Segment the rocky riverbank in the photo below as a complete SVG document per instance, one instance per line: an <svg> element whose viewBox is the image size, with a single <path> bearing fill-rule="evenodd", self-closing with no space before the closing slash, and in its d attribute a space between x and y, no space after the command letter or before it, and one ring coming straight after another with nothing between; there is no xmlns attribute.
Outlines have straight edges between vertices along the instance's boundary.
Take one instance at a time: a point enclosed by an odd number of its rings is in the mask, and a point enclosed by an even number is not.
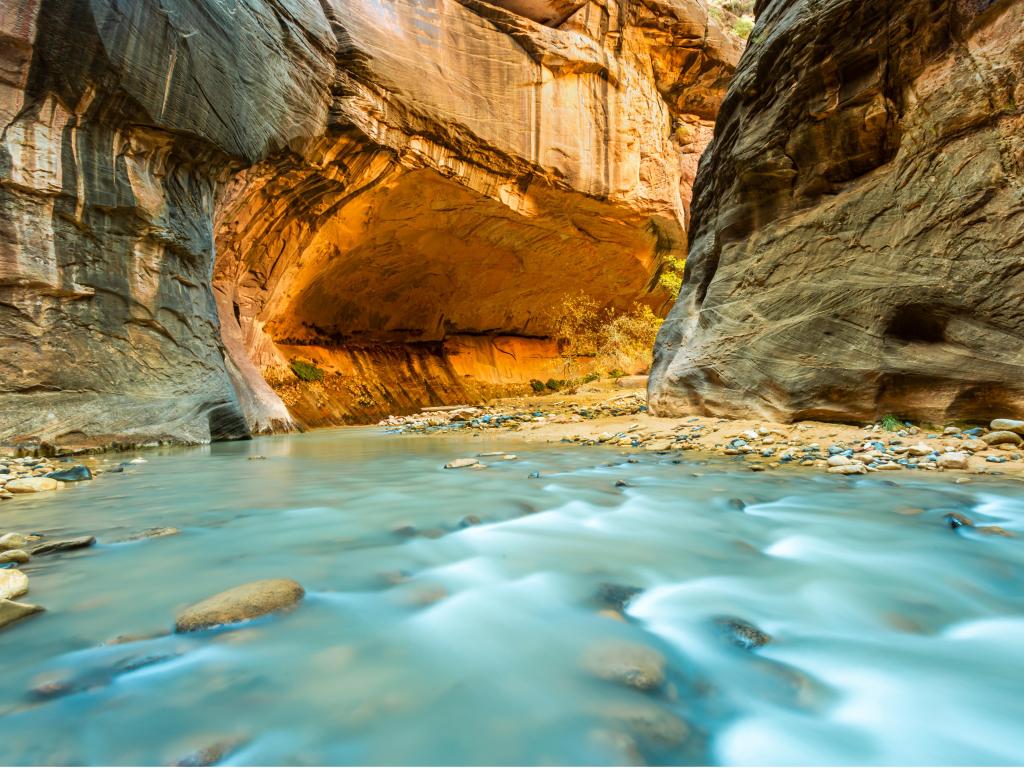
<svg viewBox="0 0 1024 768"><path fill-rule="evenodd" d="M754 419L731 419L697 416L665 418L650 415L644 389L621 392L595 387L593 391L533 398L513 398L480 405L427 409L415 415L385 419L379 425L407 435L448 432L483 439L498 433L530 441L612 446L631 452L670 454L687 452L731 458L750 471L804 467L837 475L858 475L876 472L955 472L965 475L1006 475L1024 478L1024 420L996 418L984 423L936 425L913 424L888 418L882 423L855 425L808 421L787 424Z"/></svg>
<svg viewBox="0 0 1024 768"><path fill-rule="evenodd" d="M53 537L33 532L7 531L7 526L0 522L0 628L44 611L43 606L18 600L29 593L29 576L35 558L91 547L96 543L95 537L87 535L72 537ZM5 506L17 497L56 492L72 484L89 481L105 473L122 473L127 468L147 461L139 457L126 461L100 456L88 456L78 458L0 457L0 504ZM162 533L144 532L138 536L164 535L177 529L159 529Z"/></svg>

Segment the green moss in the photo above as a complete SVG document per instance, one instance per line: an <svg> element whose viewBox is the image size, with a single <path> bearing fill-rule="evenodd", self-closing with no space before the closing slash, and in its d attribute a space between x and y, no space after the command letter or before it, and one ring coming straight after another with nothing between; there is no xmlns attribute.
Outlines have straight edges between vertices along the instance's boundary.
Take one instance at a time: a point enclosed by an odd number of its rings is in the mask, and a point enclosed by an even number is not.
<svg viewBox="0 0 1024 768"><path fill-rule="evenodd" d="M315 365L311 363L299 360L293 360L291 363L291 370L300 380L308 382L319 382L323 380L324 376L324 371Z"/></svg>

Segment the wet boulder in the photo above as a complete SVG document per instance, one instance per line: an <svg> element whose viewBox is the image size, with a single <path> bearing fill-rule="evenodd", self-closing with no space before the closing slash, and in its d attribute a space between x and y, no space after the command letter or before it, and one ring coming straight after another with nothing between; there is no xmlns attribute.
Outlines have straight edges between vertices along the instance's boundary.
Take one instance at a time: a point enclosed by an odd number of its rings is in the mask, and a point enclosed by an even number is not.
<svg viewBox="0 0 1024 768"><path fill-rule="evenodd" d="M86 466L79 465L70 468L49 473L45 476L62 482L78 482L92 479L92 473Z"/></svg>
<svg viewBox="0 0 1024 768"><path fill-rule="evenodd" d="M154 527L137 532L117 540L119 544L138 541L146 539L159 538L177 535L181 533L180 529L173 527Z"/></svg>
<svg viewBox="0 0 1024 768"><path fill-rule="evenodd" d="M690 735L691 729L689 724L669 710L659 704L642 701L626 703L617 703L606 706L600 712L601 717L619 726L642 744L649 744L664 747L675 747L685 742Z"/></svg>
<svg viewBox="0 0 1024 768"><path fill-rule="evenodd" d="M482 468L486 466L477 459L475 458L458 458L460 459L455 459L445 464L443 468L447 469L476 468Z"/></svg>
<svg viewBox="0 0 1024 768"><path fill-rule="evenodd" d="M620 612L624 610L632 599L643 591L641 588L617 583L605 582L599 584L595 594L596 598L602 605Z"/></svg>
<svg viewBox="0 0 1024 768"><path fill-rule="evenodd" d="M30 556L26 551L19 549L8 550L0 551L0 564L10 563L23 564L30 562Z"/></svg>
<svg viewBox="0 0 1024 768"><path fill-rule="evenodd" d="M90 547L94 545L96 541L95 536L82 536L69 539L58 540L45 542L32 548L31 553L34 556L44 555Z"/></svg>
<svg viewBox="0 0 1024 768"><path fill-rule="evenodd" d="M58 481L49 477L25 477L8 482L4 489L12 493L31 493L56 490L58 486Z"/></svg>
<svg viewBox="0 0 1024 768"><path fill-rule="evenodd" d="M31 615L45 611L42 607L34 604L16 602L8 599L0 599L0 628L16 622Z"/></svg>
<svg viewBox="0 0 1024 768"><path fill-rule="evenodd" d="M29 586L29 581L27 576L19 570L13 569L0 570L0 599L5 600L11 600L27 593Z"/></svg>
<svg viewBox="0 0 1024 768"><path fill-rule="evenodd" d="M583 656L582 665L587 672L602 679L622 684L643 691L659 689L665 681L666 669L666 659L659 651L642 644L619 641L606 641L590 647Z"/></svg>
<svg viewBox="0 0 1024 768"><path fill-rule="evenodd" d="M223 591L185 609L176 618L175 629L178 633L196 631L241 622L292 607L304 597L305 591L301 585L290 579L268 579L245 584Z"/></svg>
<svg viewBox="0 0 1024 768"><path fill-rule="evenodd" d="M29 538L23 534L11 532L0 536L0 551L15 549L23 549L29 542Z"/></svg>
<svg viewBox="0 0 1024 768"><path fill-rule="evenodd" d="M713 624L717 633L721 638L734 645L745 650L754 650L763 646L772 640L771 636L750 623L741 619L725 616L713 618Z"/></svg>

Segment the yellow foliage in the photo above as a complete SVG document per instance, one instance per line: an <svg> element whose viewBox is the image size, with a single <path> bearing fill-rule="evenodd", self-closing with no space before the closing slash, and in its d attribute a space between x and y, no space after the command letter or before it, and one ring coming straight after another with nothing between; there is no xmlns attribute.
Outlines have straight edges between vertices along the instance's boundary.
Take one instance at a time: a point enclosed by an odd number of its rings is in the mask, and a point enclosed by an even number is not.
<svg viewBox="0 0 1024 768"><path fill-rule="evenodd" d="M649 368L655 337L662 322L647 305L635 304L629 312L617 313L610 309L602 310L595 300L581 292L566 296L553 312L554 335L558 339L568 378L579 374L580 358L591 359L593 367L600 371L623 371L627 373L644 373Z"/></svg>

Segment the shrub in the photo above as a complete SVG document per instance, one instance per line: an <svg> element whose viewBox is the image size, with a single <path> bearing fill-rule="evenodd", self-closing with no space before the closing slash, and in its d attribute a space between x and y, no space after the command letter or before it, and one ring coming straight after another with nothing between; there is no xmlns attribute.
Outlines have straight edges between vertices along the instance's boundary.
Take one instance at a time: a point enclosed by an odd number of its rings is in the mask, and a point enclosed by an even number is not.
<svg viewBox="0 0 1024 768"><path fill-rule="evenodd" d="M661 272L658 278L659 285L667 290L673 299L677 297L681 288L685 267L685 257L681 258L670 256L665 259Z"/></svg>
<svg viewBox="0 0 1024 768"><path fill-rule="evenodd" d="M732 32L744 40L748 38L754 26L754 21L752 18L744 16L736 20L732 27Z"/></svg>
<svg viewBox="0 0 1024 768"><path fill-rule="evenodd" d="M303 381L310 382L321 382L324 377L324 371L314 364L299 360L293 360L291 363L291 369L297 378Z"/></svg>
<svg viewBox="0 0 1024 768"><path fill-rule="evenodd" d="M629 312L617 313L611 310L601 311L597 303L583 293L566 297L554 311L553 324L567 372L571 379L579 357L591 357L598 367L605 370L613 368L635 373L646 371L649 365L655 338L662 321L647 305L635 304Z"/></svg>
<svg viewBox="0 0 1024 768"><path fill-rule="evenodd" d="M883 429L890 432L894 432L899 431L902 427L900 420L895 416L891 414L885 414L882 418L880 423Z"/></svg>
<svg viewBox="0 0 1024 768"><path fill-rule="evenodd" d="M531 387L535 393L539 394L543 392L545 388L545 384L541 381L537 379L532 379L530 382Z"/></svg>
<svg viewBox="0 0 1024 768"><path fill-rule="evenodd" d="M552 378L546 382L546 388L553 391L557 391L564 387L566 383L564 380L556 380Z"/></svg>
<svg viewBox="0 0 1024 768"><path fill-rule="evenodd" d="M630 312L614 316L609 316L609 320L602 328L599 334L597 359L600 366L608 370L623 371L622 375L645 372L649 368L656 335L663 321L646 305L635 304Z"/></svg>

